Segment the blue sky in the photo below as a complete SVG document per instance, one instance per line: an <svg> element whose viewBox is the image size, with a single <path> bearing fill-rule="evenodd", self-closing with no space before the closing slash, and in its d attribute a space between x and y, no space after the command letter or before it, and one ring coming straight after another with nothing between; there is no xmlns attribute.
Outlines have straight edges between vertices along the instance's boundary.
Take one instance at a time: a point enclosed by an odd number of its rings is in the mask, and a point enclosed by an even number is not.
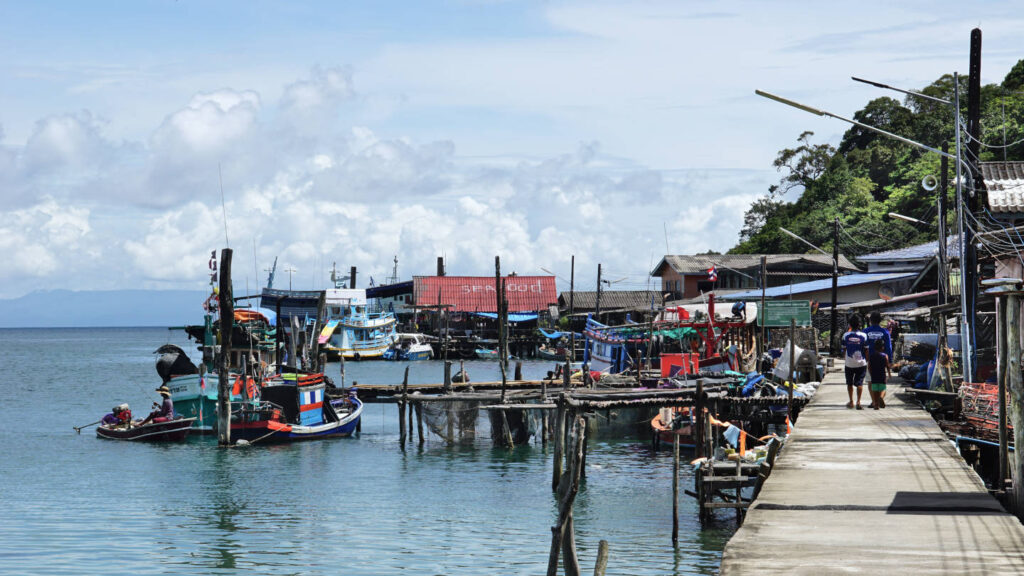
<svg viewBox="0 0 1024 576"><path fill-rule="evenodd" d="M0 297L14 297L37 289L200 288L209 251L224 246L224 219L236 258L236 278L254 283L274 258L297 269L298 287L320 287L332 262L382 278L397 253L402 276L431 272L436 255L446 255L452 273L487 274L499 254L505 269L536 274L542 266L566 277L571 254L582 272L602 263L629 287L644 287L649 266L666 252L689 253L733 246L745 207L777 179L770 162L804 130L815 130L817 141L838 141L846 127L762 100L752 93L756 87L848 116L882 92L850 81L851 74L915 89L954 69L966 73L970 28L984 30L983 81L997 83L1020 57L1020 12L1004 2L825 2L517 2L464 0L447 2L0 2L0 249L12 256L0 272Z"/></svg>

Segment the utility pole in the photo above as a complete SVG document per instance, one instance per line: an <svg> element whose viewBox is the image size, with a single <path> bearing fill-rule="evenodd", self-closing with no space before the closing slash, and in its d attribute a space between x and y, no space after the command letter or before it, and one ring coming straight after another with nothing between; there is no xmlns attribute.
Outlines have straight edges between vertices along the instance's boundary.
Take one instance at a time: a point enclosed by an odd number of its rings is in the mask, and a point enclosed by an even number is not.
<svg viewBox="0 0 1024 576"><path fill-rule="evenodd" d="M947 303L949 286L947 268L947 234L946 229L948 189L948 160L947 156L942 156L940 167L940 187L938 197L938 263L939 267L938 284L938 305L943 305ZM942 152L948 152L948 144L944 142L942 146ZM939 331L945 332L944 325Z"/></svg>
<svg viewBox="0 0 1024 576"><path fill-rule="evenodd" d="M760 263L761 277L761 285L762 291L759 311L760 321L760 342L757 361L757 371L760 372L761 360L761 356L767 348L767 344L765 340L766 335L764 322L766 318L765 304L766 296L767 272L767 256L762 254Z"/></svg>
<svg viewBox="0 0 1024 576"><path fill-rule="evenodd" d="M599 262L597 270L597 289L596 293L595 314L595 319L600 323L600 317L601 285L601 276L602 268Z"/></svg>
<svg viewBox="0 0 1024 576"><path fill-rule="evenodd" d="M839 231L839 221L837 216L834 220L833 255L833 268L831 294L830 342L829 349L831 357L835 358L839 352L837 346L838 340L837 335L838 327L837 298L838 290L839 258L839 244L840 240Z"/></svg>
<svg viewBox="0 0 1024 576"><path fill-rule="evenodd" d="M575 351L575 331L572 325L574 310L574 284L575 256L571 255L571 262L570 284L569 307L569 320L568 324L570 335L570 348L567 356L570 363L575 361L574 357Z"/></svg>
<svg viewBox="0 0 1024 576"><path fill-rule="evenodd" d="M967 128L970 139L967 143L968 157L972 183L980 181L977 163L980 152L980 122L981 52L982 36L980 28L974 28L971 33L969 76L968 83L968 101ZM968 316L966 320L967 331L964 336L970 341L974 334L978 280L978 263L974 235L969 226L965 226L964 247L965 267L961 290L966 300L965 306ZM975 374L974 343L972 340L970 348L971 357L969 363L965 363L964 381L973 383ZM975 216L978 212L980 193L972 190L966 201L968 210ZM959 103L955 111L957 120L956 124L959 139Z"/></svg>
<svg viewBox="0 0 1024 576"><path fill-rule="evenodd" d="M959 127L959 75L954 71L954 101L955 125L956 187L956 208L958 231L960 283L961 317L960 327L963 374L963 382L973 382L973 344L970 337L971 333L968 299L969 288L967 282L967 255L968 239L965 235L964 217L963 184L961 138L961 131Z"/></svg>

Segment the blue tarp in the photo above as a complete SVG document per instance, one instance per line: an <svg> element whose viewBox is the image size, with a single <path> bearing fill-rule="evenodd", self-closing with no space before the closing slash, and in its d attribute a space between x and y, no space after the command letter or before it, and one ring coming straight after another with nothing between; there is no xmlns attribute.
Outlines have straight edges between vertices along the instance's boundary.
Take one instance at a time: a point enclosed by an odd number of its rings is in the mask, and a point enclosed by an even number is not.
<svg viewBox="0 0 1024 576"><path fill-rule="evenodd" d="M546 337L550 339L558 339L567 334L563 334L562 332L557 331L549 332L542 328L537 329Z"/></svg>
<svg viewBox="0 0 1024 576"><path fill-rule="evenodd" d="M534 320L537 320L538 314L534 312L529 313L508 313L508 322L522 322ZM497 320L497 313L481 312L476 312L475 315L483 317Z"/></svg>

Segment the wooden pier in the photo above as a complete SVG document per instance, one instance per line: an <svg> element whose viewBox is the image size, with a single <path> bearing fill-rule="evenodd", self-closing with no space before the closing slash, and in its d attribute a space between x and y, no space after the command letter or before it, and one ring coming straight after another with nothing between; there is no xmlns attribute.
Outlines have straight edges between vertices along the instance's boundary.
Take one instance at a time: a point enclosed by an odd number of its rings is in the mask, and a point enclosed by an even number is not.
<svg viewBox="0 0 1024 576"><path fill-rule="evenodd" d="M1008 574L1024 572L1024 526L992 497L974 472L965 463L926 411L897 399L891 386L883 411L867 410L869 395L864 391L864 410L846 409L847 395L843 371L829 372L813 400L806 406L755 502L750 507L743 525L724 548L721 575L752 574Z"/></svg>

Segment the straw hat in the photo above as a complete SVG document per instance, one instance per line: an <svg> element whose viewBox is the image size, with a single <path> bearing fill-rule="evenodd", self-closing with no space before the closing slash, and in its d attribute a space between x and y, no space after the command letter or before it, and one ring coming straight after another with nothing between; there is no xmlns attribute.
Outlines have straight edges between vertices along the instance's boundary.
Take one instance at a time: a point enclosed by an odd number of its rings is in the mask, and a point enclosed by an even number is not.
<svg viewBox="0 0 1024 576"><path fill-rule="evenodd" d="M169 389L168 389L166 385L163 385L156 389L156 391L165 397L170 397L171 394Z"/></svg>

